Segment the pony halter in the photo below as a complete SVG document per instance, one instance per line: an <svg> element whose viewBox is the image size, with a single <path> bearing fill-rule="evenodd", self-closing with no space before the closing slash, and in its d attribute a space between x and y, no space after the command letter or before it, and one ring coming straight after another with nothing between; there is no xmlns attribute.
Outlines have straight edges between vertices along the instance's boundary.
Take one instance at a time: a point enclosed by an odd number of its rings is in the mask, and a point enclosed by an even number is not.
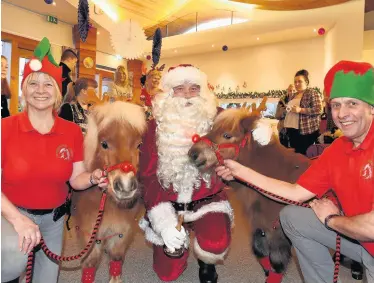
<svg viewBox="0 0 374 283"><path fill-rule="evenodd" d="M235 154L234 159L237 159L239 155L240 149L240 148L244 148L244 147L247 143L250 137L251 136L247 133L241 141L240 144L230 143L217 144L212 142L211 140L206 137L201 137L197 134L194 134L192 138L193 143L197 143L201 141L207 144L211 150L213 150L215 154L220 165L224 165L224 160L220 152L221 149L234 148L235 150Z"/></svg>
<svg viewBox="0 0 374 283"><path fill-rule="evenodd" d="M126 161L112 166L105 166L104 169L105 173L107 174L112 171L119 169L125 173L133 172L135 176L136 174L136 170L134 166L129 162Z"/></svg>

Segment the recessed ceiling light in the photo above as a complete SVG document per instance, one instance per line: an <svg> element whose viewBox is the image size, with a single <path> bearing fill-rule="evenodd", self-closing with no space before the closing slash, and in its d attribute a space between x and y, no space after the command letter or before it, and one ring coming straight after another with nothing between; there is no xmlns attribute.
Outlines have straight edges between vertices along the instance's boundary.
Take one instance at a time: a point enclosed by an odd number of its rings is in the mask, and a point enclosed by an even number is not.
<svg viewBox="0 0 374 283"><path fill-rule="evenodd" d="M100 31L97 31L97 35L100 35Z"/></svg>
<svg viewBox="0 0 374 283"><path fill-rule="evenodd" d="M216 45L212 44L212 48L213 47Z"/></svg>
<svg viewBox="0 0 374 283"><path fill-rule="evenodd" d="M257 40L260 40L259 36L258 38L257 36Z"/></svg>
<svg viewBox="0 0 374 283"><path fill-rule="evenodd" d="M312 30L315 32L317 32L317 29Z"/></svg>
<svg viewBox="0 0 374 283"><path fill-rule="evenodd" d="M177 50L174 50L175 53L177 53Z"/></svg>
<svg viewBox="0 0 374 283"><path fill-rule="evenodd" d="M122 56L118 54L116 55L115 56L117 60L121 60L122 58Z"/></svg>
<svg viewBox="0 0 374 283"><path fill-rule="evenodd" d="M56 6L56 2L53 2L52 5Z"/></svg>

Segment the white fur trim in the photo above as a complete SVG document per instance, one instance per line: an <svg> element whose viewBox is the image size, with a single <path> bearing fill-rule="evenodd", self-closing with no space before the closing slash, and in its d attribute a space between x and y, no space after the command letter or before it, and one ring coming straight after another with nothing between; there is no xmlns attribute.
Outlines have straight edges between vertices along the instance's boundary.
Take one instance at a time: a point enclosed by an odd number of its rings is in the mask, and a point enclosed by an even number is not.
<svg viewBox="0 0 374 283"><path fill-rule="evenodd" d="M205 251L200 247L196 238L194 240L194 250L196 257L204 262L204 263L209 264L215 264L220 261L223 261L229 249L228 247L223 253L219 254L215 254Z"/></svg>
<svg viewBox="0 0 374 283"><path fill-rule="evenodd" d="M162 230L168 227L176 227L178 223L176 212L174 208L170 202L162 202L150 209L147 214L150 222L154 231L158 234L162 234L161 233Z"/></svg>
<svg viewBox="0 0 374 283"><path fill-rule="evenodd" d="M253 137L255 141L257 141L260 145L264 146L269 144L272 138L273 134L273 130L270 124L264 121L260 120L258 121L257 122L256 127L252 132Z"/></svg>
<svg viewBox="0 0 374 283"><path fill-rule="evenodd" d="M192 201L192 195L194 191L193 187L192 189L191 189L187 191L183 190L180 192L178 194L177 202L180 203L188 203Z"/></svg>
<svg viewBox="0 0 374 283"><path fill-rule="evenodd" d="M199 85L202 87L207 87L207 77L205 73L201 72L198 68L191 66L185 67L179 66L165 74L162 79L163 90L168 93L172 88L185 83L191 83Z"/></svg>
<svg viewBox="0 0 374 283"><path fill-rule="evenodd" d="M40 60L38 59L31 59L30 63L29 64L31 70L35 72L40 71L38 70L42 69L42 64Z"/></svg>
<svg viewBox="0 0 374 283"><path fill-rule="evenodd" d="M229 202L230 201L221 201L217 202L213 202L203 206L198 210L196 212L190 211L182 211L178 213L184 215L184 222L190 222L195 221L198 219L202 218L205 214L214 212L217 213L224 213L228 214L229 217L231 222L233 222L234 214L233 215L233 210Z"/></svg>
<svg viewBox="0 0 374 283"><path fill-rule="evenodd" d="M159 246L163 246L164 244L164 242L161 236L155 233L153 229L150 227L150 223L144 218L141 218L139 222L139 226L145 233L145 239L151 243L156 245Z"/></svg>

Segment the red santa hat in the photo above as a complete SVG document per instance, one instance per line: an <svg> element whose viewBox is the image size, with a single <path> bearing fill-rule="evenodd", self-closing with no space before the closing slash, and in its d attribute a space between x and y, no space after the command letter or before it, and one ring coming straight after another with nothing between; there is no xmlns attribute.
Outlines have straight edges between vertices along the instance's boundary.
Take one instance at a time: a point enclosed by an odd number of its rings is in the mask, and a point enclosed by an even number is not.
<svg viewBox="0 0 374 283"><path fill-rule="evenodd" d="M162 81L162 87L165 92L169 92L173 88L177 86L182 85L185 83L197 84L202 88L207 88L208 83L207 82L207 77L205 73L201 71L197 68L192 65L188 64L182 64L175 67L169 68L168 72L163 76Z"/></svg>

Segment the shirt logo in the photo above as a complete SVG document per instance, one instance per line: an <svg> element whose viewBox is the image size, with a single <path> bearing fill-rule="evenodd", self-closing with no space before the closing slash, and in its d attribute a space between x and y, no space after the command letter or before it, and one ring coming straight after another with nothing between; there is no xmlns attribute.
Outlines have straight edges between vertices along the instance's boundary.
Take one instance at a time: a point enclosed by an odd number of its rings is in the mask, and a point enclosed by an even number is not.
<svg viewBox="0 0 374 283"><path fill-rule="evenodd" d="M372 178L373 173L373 169L372 162L370 161L362 168L361 172L361 176L366 180L368 180Z"/></svg>
<svg viewBox="0 0 374 283"><path fill-rule="evenodd" d="M72 150L66 145L61 145L57 147L56 152L56 157L64 160L68 161L72 160L72 155L73 157Z"/></svg>

